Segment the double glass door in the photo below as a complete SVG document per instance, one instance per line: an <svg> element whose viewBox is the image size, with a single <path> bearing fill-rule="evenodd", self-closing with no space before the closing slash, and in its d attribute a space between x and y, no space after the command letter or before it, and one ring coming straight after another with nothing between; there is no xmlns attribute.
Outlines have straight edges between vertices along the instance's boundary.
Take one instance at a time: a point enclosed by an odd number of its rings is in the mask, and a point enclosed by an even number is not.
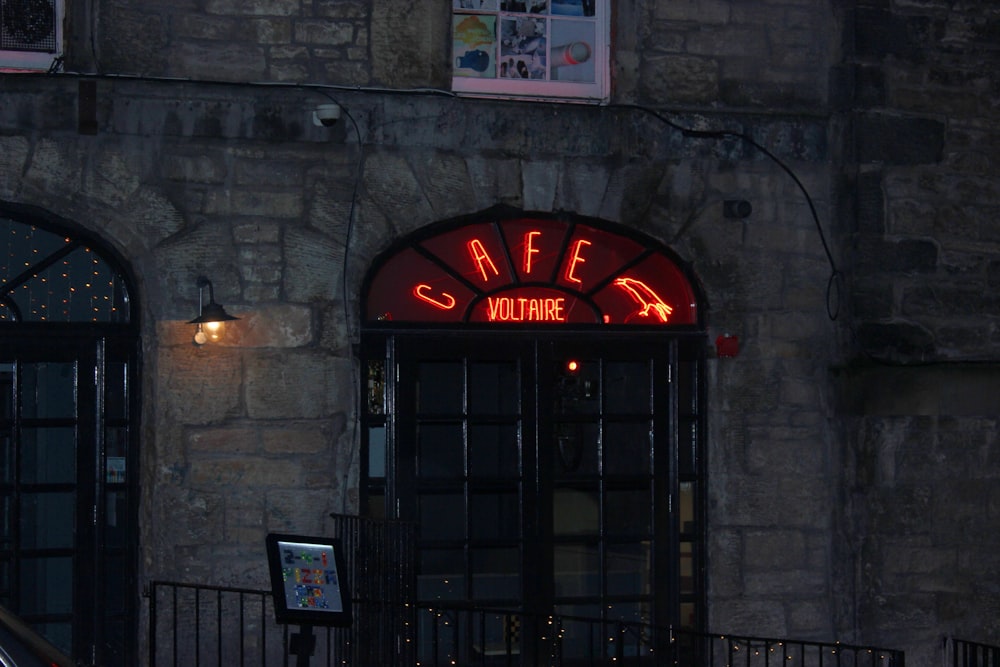
<svg viewBox="0 0 1000 667"><path fill-rule="evenodd" d="M411 335L386 338L386 369L383 382L369 382L367 500L370 509L418 524L417 595L421 605L459 603L476 607L674 627L696 625L700 611L701 511L697 449L699 424L697 347L681 339L608 338L467 336L451 338ZM588 623L563 625L564 650L593 651L586 641ZM377 408L379 391L385 396L387 410Z"/></svg>
<svg viewBox="0 0 1000 667"><path fill-rule="evenodd" d="M116 343L105 338L36 336L4 340L0 353L0 604L13 611L66 653L78 659L104 665L128 665L134 660L135 525L134 440L135 402L131 400L137 355L133 344Z"/></svg>

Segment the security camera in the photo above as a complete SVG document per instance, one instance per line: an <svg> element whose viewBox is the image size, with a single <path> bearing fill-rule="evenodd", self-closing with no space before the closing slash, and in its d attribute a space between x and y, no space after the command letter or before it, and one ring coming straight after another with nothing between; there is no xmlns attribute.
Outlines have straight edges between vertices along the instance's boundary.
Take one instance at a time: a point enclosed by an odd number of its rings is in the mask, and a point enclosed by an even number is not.
<svg viewBox="0 0 1000 667"><path fill-rule="evenodd" d="M338 104L332 103L318 105L313 113L313 123L317 126L330 127L336 124L341 115L341 109Z"/></svg>

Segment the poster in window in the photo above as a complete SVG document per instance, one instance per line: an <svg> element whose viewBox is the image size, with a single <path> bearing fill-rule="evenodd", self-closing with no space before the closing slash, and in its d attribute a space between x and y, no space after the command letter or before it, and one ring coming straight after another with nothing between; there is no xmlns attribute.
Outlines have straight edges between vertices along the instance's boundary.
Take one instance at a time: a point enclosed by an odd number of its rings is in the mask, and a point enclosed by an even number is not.
<svg viewBox="0 0 1000 667"><path fill-rule="evenodd" d="M495 33L496 17L489 15L454 13L453 18L453 51L455 58L454 76L494 79L496 75L496 40Z"/></svg>
<svg viewBox="0 0 1000 667"><path fill-rule="evenodd" d="M601 102L607 101L609 87L609 46L610 0L452 0L453 90L460 94Z"/></svg>

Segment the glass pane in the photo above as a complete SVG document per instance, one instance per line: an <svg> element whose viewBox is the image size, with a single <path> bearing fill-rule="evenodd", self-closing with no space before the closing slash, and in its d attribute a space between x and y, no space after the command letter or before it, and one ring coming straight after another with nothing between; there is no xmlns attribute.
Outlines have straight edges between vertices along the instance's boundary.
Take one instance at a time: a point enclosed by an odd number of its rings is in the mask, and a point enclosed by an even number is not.
<svg viewBox="0 0 1000 667"><path fill-rule="evenodd" d="M461 423L438 424L418 424L418 476L423 477L438 477L459 478L464 476L464 450L463 429Z"/></svg>
<svg viewBox="0 0 1000 667"><path fill-rule="evenodd" d="M679 418L678 439L678 460L679 470L682 475L697 475L695 454L698 440L697 421L693 418Z"/></svg>
<svg viewBox="0 0 1000 667"><path fill-rule="evenodd" d="M463 540L466 536L466 520L464 508L465 504L463 494L436 494L434 495L423 495L418 498L419 509L421 538L425 540Z"/></svg>
<svg viewBox="0 0 1000 667"><path fill-rule="evenodd" d="M580 423L563 422L555 424L555 445L553 449L554 463L554 471L557 479L597 475L599 471L599 457L600 431L597 423Z"/></svg>
<svg viewBox="0 0 1000 667"><path fill-rule="evenodd" d="M14 365L11 363L0 363L0 420L8 420L13 418L13 379Z"/></svg>
<svg viewBox="0 0 1000 667"><path fill-rule="evenodd" d="M127 405L126 363L120 362L110 362L106 364L105 375L105 414L108 419L124 419L128 418Z"/></svg>
<svg viewBox="0 0 1000 667"><path fill-rule="evenodd" d="M487 414L510 415L519 413L519 397L520 390L516 363L512 362L493 362L485 363L475 362L470 364L469 403L469 412L473 414Z"/></svg>
<svg viewBox="0 0 1000 667"><path fill-rule="evenodd" d="M599 549L596 544L557 544L554 549L554 573L555 593L557 597L584 597L599 596L601 592L601 575Z"/></svg>
<svg viewBox="0 0 1000 667"><path fill-rule="evenodd" d="M418 364L417 407L418 412L426 414L459 414L463 412L464 383L462 362L424 362Z"/></svg>
<svg viewBox="0 0 1000 667"><path fill-rule="evenodd" d="M652 534L652 494L648 489L613 490L605 491L605 514L604 523L606 534L613 536L631 536L643 539Z"/></svg>
<svg viewBox="0 0 1000 667"><path fill-rule="evenodd" d="M105 562L105 576L104 581L105 585L104 596L101 602L101 607L105 614L122 613L125 609L125 582L121 576L126 570L124 559L121 553L107 555Z"/></svg>
<svg viewBox="0 0 1000 667"><path fill-rule="evenodd" d="M33 625L49 642L53 644L65 654L72 655L72 624L51 622Z"/></svg>
<svg viewBox="0 0 1000 667"><path fill-rule="evenodd" d="M620 544L610 545L606 548L607 558L607 583L609 595L624 595L635 596L651 594L651 576L650 544L648 541L631 544Z"/></svg>
<svg viewBox="0 0 1000 667"><path fill-rule="evenodd" d="M125 484L127 471L127 461L126 456L128 433L128 427L119 427L117 428L107 428L105 432L106 438L105 442L106 450L105 475L107 484Z"/></svg>
<svg viewBox="0 0 1000 667"><path fill-rule="evenodd" d="M76 454L75 429L71 427L51 427L47 428L23 428L22 433L21 462L21 481L25 483L50 484L74 483L76 479Z"/></svg>
<svg viewBox="0 0 1000 667"><path fill-rule="evenodd" d="M694 512L695 494L695 483L680 483L679 513L681 532L686 533L690 533L694 532L696 528Z"/></svg>
<svg viewBox="0 0 1000 667"><path fill-rule="evenodd" d="M374 426L368 428L368 474L370 478L381 478L385 477L386 465L386 430L385 426Z"/></svg>
<svg viewBox="0 0 1000 667"><path fill-rule="evenodd" d="M464 549L423 549L420 553L420 558L418 580L418 596L421 601L430 601L440 599L462 599L465 595L465 571L466 567Z"/></svg>
<svg viewBox="0 0 1000 667"><path fill-rule="evenodd" d="M518 428L516 424L470 424L469 429L469 464L470 476L480 477L513 478L518 476L519 465Z"/></svg>
<svg viewBox="0 0 1000 667"><path fill-rule="evenodd" d="M70 362L66 363L45 362L23 364L22 401L23 401L22 414L25 418L75 418L76 412L75 387L76 389L75 363Z"/></svg>
<svg viewBox="0 0 1000 667"><path fill-rule="evenodd" d="M0 482L9 483L13 481L13 451L12 438L8 432L0 434Z"/></svg>
<svg viewBox="0 0 1000 667"><path fill-rule="evenodd" d="M35 493L23 494L21 498L20 527L20 546L25 549L72 548L74 539L75 494L71 492Z"/></svg>
<svg viewBox="0 0 1000 667"><path fill-rule="evenodd" d="M680 562L679 566L680 572L680 592L683 594L690 594L695 592L695 584L693 562L693 544L690 542L680 542Z"/></svg>
<svg viewBox="0 0 1000 667"><path fill-rule="evenodd" d="M554 534L559 535L597 535L599 531L599 496L597 492L589 492L572 489L563 489L555 491L553 503Z"/></svg>
<svg viewBox="0 0 1000 667"><path fill-rule="evenodd" d="M21 560L21 577L23 582L30 582L30 585L21 586L19 611L22 615L33 614L59 614L71 612L73 595L73 558L66 556L61 557L25 558Z"/></svg>
<svg viewBox="0 0 1000 667"><path fill-rule="evenodd" d="M599 605L579 604L562 604L555 607L555 613L564 618L561 630L561 646L563 660L572 659L583 660L578 664L605 664L603 661L595 661L593 656L615 656L615 647L607 645L607 626L602 623L579 619L602 619L603 608Z"/></svg>
<svg viewBox="0 0 1000 667"><path fill-rule="evenodd" d="M490 540L517 539L520 534L520 508L518 494L512 493L477 493L472 495L470 499L470 510L471 516L470 529L474 540Z"/></svg>
<svg viewBox="0 0 1000 667"><path fill-rule="evenodd" d="M560 415L598 414L600 407L600 362L593 360L566 359L558 362L554 391L554 413Z"/></svg>
<svg viewBox="0 0 1000 667"><path fill-rule="evenodd" d="M628 414L648 414L651 410L652 387L650 377L650 365L645 362L607 362L605 368L605 413Z"/></svg>
<svg viewBox="0 0 1000 667"><path fill-rule="evenodd" d="M2 521L2 533L0 533L0 547L8 550L12 547L14 538L13 531L13 521L11 516L13 507L13 498L11 494L4 494L0 499L0 509L2 509L2 517L0 517Z"/></svg>
<svg viewBox="0 0 1000 667"><path fill-rule="evenodd" d="M107 547L122 547L126 546L128 509L126 502L127 494L119 491L109 491L106 495L106 525L105 538Z"/></svg>
<svg viewBox="0 0 1000 667"><path fill-rule="evenodd" d="M473 580L473 596L478 600L488 599L496 602L520 600L520 557L518 549L516 548L477 549L472 553Z"/></svg>
<svg viewBox="0 0 1000 667"><path fill-rule="evenodd" d="M605 460L605 475L648 475L651 471L652 422L645 420L637 422L608 422L605 426L605 436L603 442L603 448Z"/></svg>

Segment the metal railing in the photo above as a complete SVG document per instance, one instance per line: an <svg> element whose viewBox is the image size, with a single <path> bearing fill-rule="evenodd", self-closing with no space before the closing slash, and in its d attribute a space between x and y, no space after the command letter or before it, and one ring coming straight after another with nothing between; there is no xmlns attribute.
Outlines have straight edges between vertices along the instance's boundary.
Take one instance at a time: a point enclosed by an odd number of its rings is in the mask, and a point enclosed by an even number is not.
<svg viewBox="0 0 1000 667"><path fill-rule="evenodd" d="M443 605L404 610L390 617L365 611L365 604L355 600L356 619L352 628L316 628L315 649L308 662L314 667L355 665L359 667L454 667L459 665L491 667L595 667L599 666L778 667L905 667L902 651L854 645L678 631L646 624L562 615L537 615L516 611ZM274 623L271 592L155 581L147 589L150 613L149 667L272 667L296 664L289 647L296 643L298 629ZM989 662L956 662L954 667L1000 667Z"/></svg>
<svg viewBox="0 0 1000 667"><path fill-rule="evenodd" d="M993 645L950 637L945 637L945 664L954 667L1000 667L1000 646Z"/></svg>
<svg viewBox="0 0 1000 667"><path fill-rule="evenodd" d="M696 632L658 627L643 623L560 615L533 615L496 609L481 609L462 606L441 605L419 610L416 625L416 653L420 667L448 667L456 665L478 665L574 667L619 666L763 667L906 667L903 651L868 646Z"/></svg>

